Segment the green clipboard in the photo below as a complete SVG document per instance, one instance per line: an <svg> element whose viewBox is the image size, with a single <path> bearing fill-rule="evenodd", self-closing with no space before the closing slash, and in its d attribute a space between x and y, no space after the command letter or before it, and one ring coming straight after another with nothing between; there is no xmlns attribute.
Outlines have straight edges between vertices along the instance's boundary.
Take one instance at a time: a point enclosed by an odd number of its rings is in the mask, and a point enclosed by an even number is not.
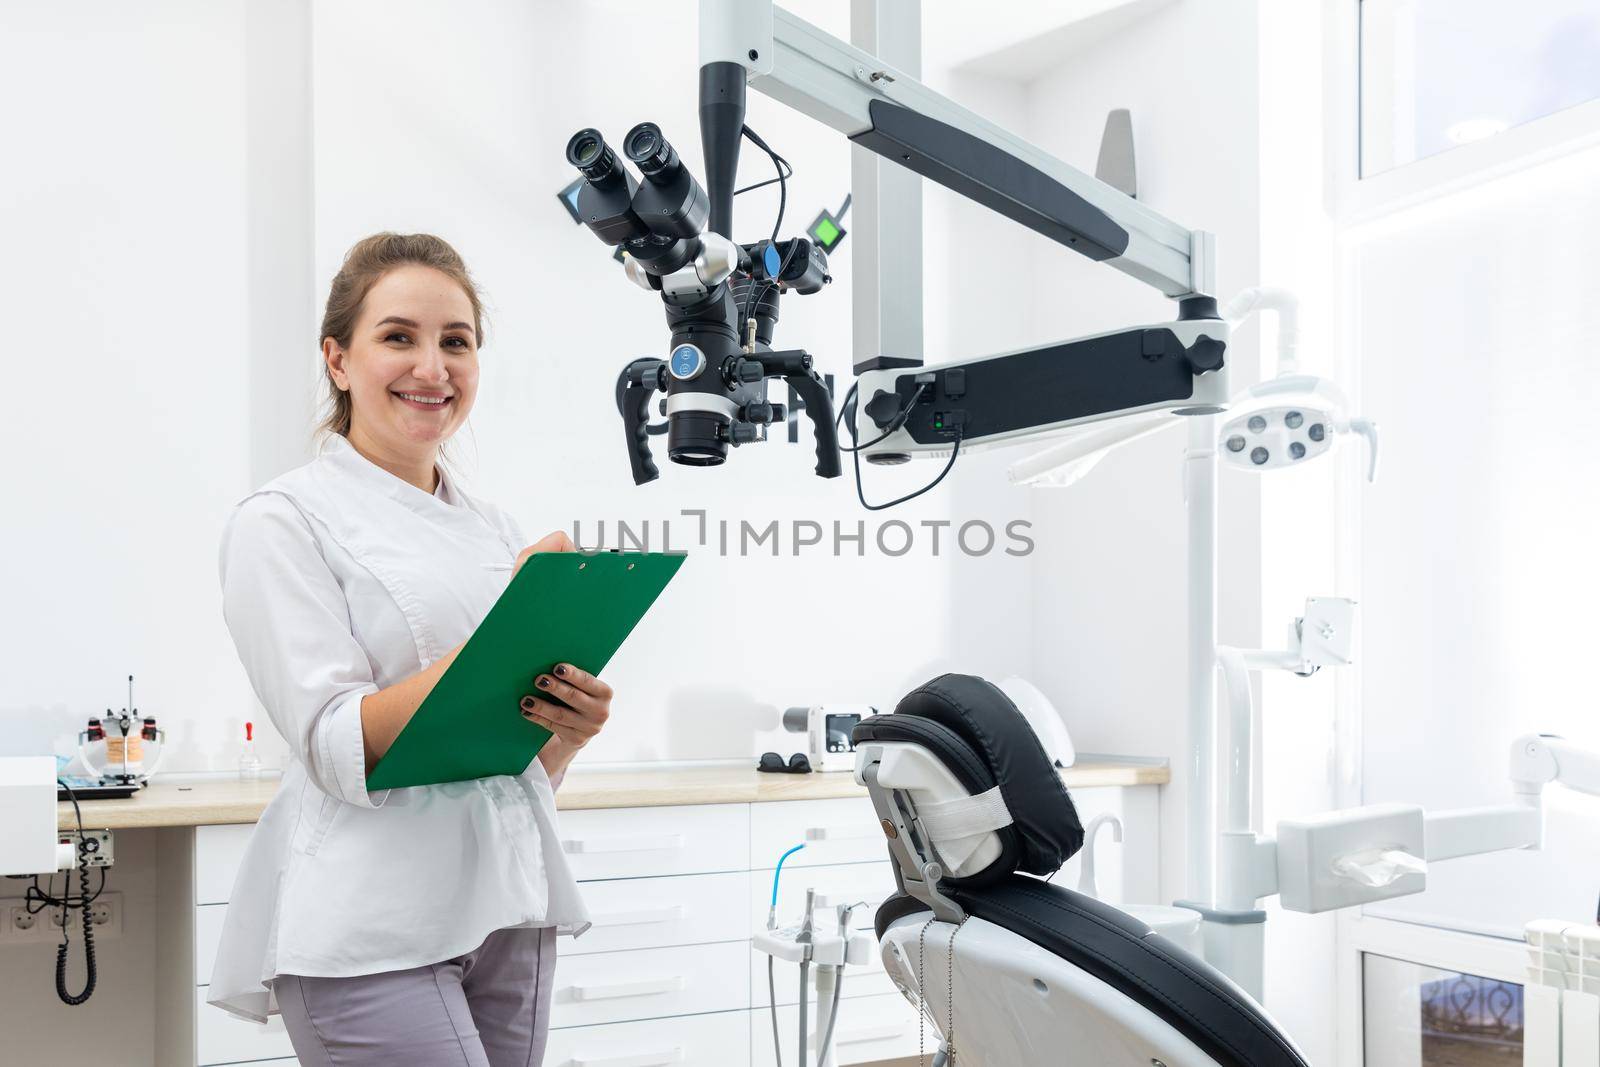
<svg viewBox="0 0 1600 1067"><path fill-rule="evenodd" d="M367 778L368 790L425 785L523 773L552 734L519 715L519 701L534 689L534 678L563 662L598 675L682 565L685 553L591 552L538 553L526 561L464 647Z"/></svg>

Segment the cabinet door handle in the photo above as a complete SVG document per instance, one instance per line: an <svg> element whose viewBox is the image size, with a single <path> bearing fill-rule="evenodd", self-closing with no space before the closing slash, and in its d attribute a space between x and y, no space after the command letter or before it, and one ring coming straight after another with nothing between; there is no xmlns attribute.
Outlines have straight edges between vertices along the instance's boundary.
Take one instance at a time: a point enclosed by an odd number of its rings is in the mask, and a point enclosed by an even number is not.
<svg viewBox="0 0 1600 1067"><path fill-rule="evenodd" d="M588 985L575 984L572 988L573 998L578 1001L591 1001L645 996L680 991L686 987L686 979L680 975L668 977L621 983L600 983Z"/></svg>
<svg viewBox="0 0 1600 1067"><path fill-rule="evenodd" d="M591 921L594 927L607 927L657 924L677 921L681 916L682 906L673 906L666 908L625 912L604 913L591 916Z"/></svg>
<svg viewBox="0 0 1600 1067"><path fill-rule="evenodd" d="M582 1054L574 1054L569 1062L571 1067L664 1067L685 1062L682 1047L676 1047L671 1049L649 1052L614 1055L591 1056Z"/></svg>
<svg viewBox="0 0 1600 1067"><path fill-rule="evenodd" d="M805 836L807 841L824 841L863 840L883 837L882 830L876 826L869 828L854 826L813 826L806 829Z"/></svg>
<svg viewBox="0 0 1600 1067"><path fill-rule="evenodd" d="M676 850L683 847L683 836L675 834L663 835L636 835L567 839L562 840L563 851L569 854L592 854Z"/></svg>

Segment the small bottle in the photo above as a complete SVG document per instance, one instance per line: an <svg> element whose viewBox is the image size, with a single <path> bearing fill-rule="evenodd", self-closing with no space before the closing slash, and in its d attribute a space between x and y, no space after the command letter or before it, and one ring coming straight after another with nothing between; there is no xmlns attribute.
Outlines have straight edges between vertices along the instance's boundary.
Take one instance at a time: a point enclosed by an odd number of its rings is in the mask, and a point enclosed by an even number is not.
<svg viewBox="0 0 1600 1067"><path fill-rule="evenodd" d="M257 754L253 738L253 722L245 722L245 741L241 748L238 764L240 780L255 780L261 778L261 760Z"/></svg>

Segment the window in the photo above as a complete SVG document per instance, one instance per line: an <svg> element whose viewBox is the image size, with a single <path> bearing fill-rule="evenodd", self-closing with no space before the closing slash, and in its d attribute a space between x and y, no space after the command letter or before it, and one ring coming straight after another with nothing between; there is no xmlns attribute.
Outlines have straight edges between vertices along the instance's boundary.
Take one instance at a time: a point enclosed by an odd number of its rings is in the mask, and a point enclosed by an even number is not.
<svg viewBox="0 0 1600 1067"><path fill-rule="evenodd" d="M1531 0L1512 4L1502 0L1360 0L1360 174L1369 177L1600 97L1600 7L1592 0Z"/></svg>
<svg viewBox="0 0 1600 1067"><path fill-rule="evenodd" d="M1521 1067L1523 1060L1523 988L1516 983L1422 965L1371 953L1363 955L1364 1067Z"/></svg>

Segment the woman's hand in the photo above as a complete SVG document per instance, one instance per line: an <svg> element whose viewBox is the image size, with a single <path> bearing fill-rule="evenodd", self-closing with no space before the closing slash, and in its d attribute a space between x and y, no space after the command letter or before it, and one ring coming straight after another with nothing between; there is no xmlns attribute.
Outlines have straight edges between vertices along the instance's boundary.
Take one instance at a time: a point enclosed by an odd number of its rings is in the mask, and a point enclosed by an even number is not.
<svg viewBox="0 0 1600 1067"><path fill-rule="evenodd" d="M551 674L541 674L534 680L538 693L525 696L521 703L522 714L528 720L546 728L554 735L540 751L539 756L554 786L558 784L567 767L580 749L599 732L609 717L613 692L610 686L596 677L569 664L557 664ZM568 706L563 707L548 700L552 695Z"/></svg>
<svg viewBox="0 0 1600 1067"><path fill-rule="evenodd" d="M570 537L563 531L557 530L546 535L519 553L514 565L513 576L517 573L528 558L535 554L543 552L576 552L576 547Z"/></svg>

